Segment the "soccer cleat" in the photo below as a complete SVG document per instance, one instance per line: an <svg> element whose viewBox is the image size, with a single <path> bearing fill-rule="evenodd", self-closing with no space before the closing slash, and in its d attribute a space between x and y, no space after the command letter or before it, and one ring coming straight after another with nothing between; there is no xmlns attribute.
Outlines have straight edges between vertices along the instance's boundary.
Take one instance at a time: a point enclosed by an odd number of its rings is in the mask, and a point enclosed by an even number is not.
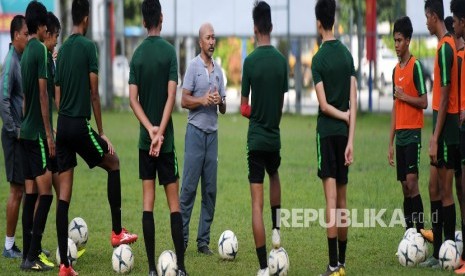
<svg viewBox="0 0 465 276"><path fill-rule="evenodd" d="M345 276L346 274L345 268L345 264L339 264L339 275L341 276Z"/></svg>
<svg viewBox="0 0 465 276"><path fill-rule="evenodd" d="M53 262L50 261L47 257L44 252L41 252L38 256L39 260L47 266L51 268L53 268L55 266Z"/></svg>
<svg viewBox="0 0 465 276"><path fill-rule="evenodd" d="M112 232L111 239L111 243L113 247L116 247L122 244L129 244L133 243L138 240L136 239L138 238L137 234L133 234L128 232L125 228L122 228L122 230L120 234L115 234L113 230Z"/></svg>
<svg viewBox="0 0 465 276"><path fill-rule="evenodd" d="M280 230L275 228L272 231L272 247L275 249L277 249L281 247Z"/></svg>
<svg viewBox="0 0 465 276"><path fill-rule="evenodd" d="M329 265L328 264L327 269L323 274L320 274L320 276L338 276L342 275L340 273L340 267L336 267L336 269L332 270L331 269Z"/></svg>
<svg viewBox="0 0 465 276"><path fill-rule="evenodd" d="M439 260L432 256L429 257L423 262L418 265L421 267L432 267L439 266Z"/></svg>
<svg viewBox="0 0 465 276"><path fill-rule="evenodd" d="M197 251L199 251L197 252L208 256L209 256L214 254L207 245L205 245L200 247L199 247Z"/></svg>
<svg viewBox="0 0 465 276"><path fill-rule="evenodd" d="M80 249L82 250L78 250L77 254L77 258L79 258L85 253L86 249L84 248Z"/></svg>
<svg viewBox="0 0 465 276"><path fill-rule="evenodd" d="M67 267L63 264L60 265L59 276L75 276L80 275L72 268L71 264L69 267Z"/></svg>
<svg viewBox="0 0 465 276"><path fill-rule="evenodd" d="M269 271L268 267L264 269L259 269L257 273L257 276L267 276L269 275Z"/></svg>
<svg viewBox="0 0 465 276"><path fill-rule="evenodd" d="M455 274L462 275L464 275L465 273L465 261L460 258L459 265L457 269L454 270Z"/></svg>
<svg viewBox="0 0 465 276"><path fill-rule="evenodd" d="M48 271L52 269L53 268L45 264L38 258L37 259L33 261L29 261L27 258L21 265L21 269L27 271L38 271L36 272Z"/></svg>
<svg viewBox="0 0 465 276"><path fill-rule="evenodd" d="M45 249L41 249L41 251L44 255L45 254L46 257L50 257L51 256L50 251L49 251Z"/></svg>
<svg viewBox="0 0 465 276"><path fill-rule="evenodd" d="M22 253L18 247L17 247L15 243L14 243L12 247L9 249L4 248L2 255L7 258L22 258Z"/></svg>
<svg viewBox="0 0 465 276"><path fill-rule="evenodd" d="M425 238L428 242L433 243L434 239L434 235L432 230L430 229L420 229L420 232L424 239Z"/></svg>
<svg viewBox="0 0 465 276"><path fill-rule="evenodd" d="M177 276L189 276L189 275L185 270L179 269L177 273Z"/></svg>

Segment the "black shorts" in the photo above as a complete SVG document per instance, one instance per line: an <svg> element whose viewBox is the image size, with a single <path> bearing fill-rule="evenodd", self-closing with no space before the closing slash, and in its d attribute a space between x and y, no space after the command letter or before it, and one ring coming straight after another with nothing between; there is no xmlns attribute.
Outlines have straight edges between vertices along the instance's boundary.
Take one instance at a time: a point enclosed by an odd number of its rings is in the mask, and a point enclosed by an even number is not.
<svg viewBox="0 0 465 276"><path fill-rule="evenodd" d="M318 134L317 137L317 149L318 171L318 176L321 180L329 177L336 179L336 184L348 184L348 166L345 166L345 150L347 145L348 139L346 136L328 136L320 139Z"/></svg>
<svg viewBox="0 0 465 276"><path fill-rule="evenodd" d="M23 170L25 179L29 180L33 180L37 177L45 174L46 170L52 171L52 161L49 155L49 151L47 141L40 138L35 140L20 139L24 151L23 164Z"/></svg>
<svg viewBox="0 0 465 276"><path fill-rule="evenodd" d="M410 143L410 144L403 146L396 145L396 160L397 180L402 181L406 181L406 176L409 174L414 174L418 175L418 170L420 159L420 155L421 145L418 143Z"/></svg>
<svg viewBox="0 0 465 276"><path fill-rule="evenodd" d="M7 132L3 127L2 130L1 137L4 156L7 182L20 185L24 185L23 160L23 149L19 140L15 137L16 135L15 133L11 134Z"/></svg>
<svg viewBox="0 0 465 276"><path fill-rule="evenodd" d="M176 182L179 177L177 158L175 152L164 153L160 153L158 157L150 156L148 151L139 149L139 176L141 180L156 180L156 174L158 171L159 185L165 185Z"/></svg>
<svg viewBox="0 0 465 276"><path fill-rule="evenodd" d="M80 155L84 160L88 164L89 168L93 168L102 162L105 154L108 153L108 145L91 127L87 119L83 118L75 118L59 115L57 122L56 153L58 165L58 172L63 172L75 167L77 164L76 153Z"/></svg>
<svg viewBox="0 0 465 276"><path fill-rule="evenodd" d="M465 166L465 132L460 131L460 160L461 165Z"/></svg>
<svg viewBox="0 0 465 276"><path fill-rule="evenodd" d="M268 175L273 175L277 172L281 162L280 152L278 151L269 152L265 151L257 151L253 150L248 152L248 169L249 173L248 175L249 183L264 183L265 169Z"/></svg>
<svg viewBox="0 0 465 276"><path fill-rule="evenodd" d="M438 168L454 169L455 170L460 159L460 152L459 145L447 145L444 140L442 140L442 139L438 141L437 152L437 163L435 164L430 164Z"/></svg>

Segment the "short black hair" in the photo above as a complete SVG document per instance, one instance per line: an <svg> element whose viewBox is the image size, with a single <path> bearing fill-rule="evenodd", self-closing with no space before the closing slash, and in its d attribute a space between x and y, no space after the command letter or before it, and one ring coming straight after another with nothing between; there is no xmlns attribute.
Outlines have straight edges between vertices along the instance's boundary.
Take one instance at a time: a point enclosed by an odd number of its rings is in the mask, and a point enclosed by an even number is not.
<svg viewBox="0 0 465 276"><path fill-rule="evenodd" d="M46 25L47 13L45 6L41 3L35 0L29 3L26 9L25 18L28 29L29 34L36 34L39 26L43 26Z"/></svg>
<svg viewBox="0 0 465 276"><path fill-rule="evenodd" d="M411 21L409 17L407 16L405 16L400 18L395 21L393 31L393 35L395 35L395 33L401 33L405 39L406 38L411 39L413 31L413 29Z"/></svg>
<svg viewBox="0 0 465 276"><path fill-rule="evenodd" d="M83 21L86 16L89 16L90 5L88 0L73 0L72 7L72 17L73 25L77 26L78 25Z"/></svg>
<svg viewBox="0 0 465 276"><path fill-rule="evenodd" d="M455 35L455 32L453 26L453 17L451 16L449 16L444 19L445 26L447 30L448 33Z"/></svg>
<svg viewBox="0 0 465 276"><path fill-rule="evenodd" d="M265 35L270 34L272 29L271 10L270 6L264 1L256 1L254 5L253 12L253 18L254 24L257 28L259 33Z"/></svg>
<svg viewBox="0 0 465 276"><path fill-rule="evenodd" d="M325 31L326 30L331 30L333 27L335 20L335 15L336 5L335 0L318 0L315 6L315 11L316 19L320 21Z"/></svg>
<svg viewBox="0 0 465 276"><path fill-rule="evenodd" d="M47 14L47 32L52 33L59 33L61 28L61 25L58 19L53 13L49 11Z"/></svg>
<svg viewBox="0 0 465 276"><path fill-rule="evenodd" d="M425 0L425 5L424 7L425 11L428 10L433 13L436 14L439 19L439 20L444 21L444 8L443 1L441 0Z"/></svg>
<svg viewBox="0 0 465 276"><path fill-rule="evenodd" d="M145 22L145 26L147 30L148 30L154 27L158 27L158 26L160 22L161 12L161 6L159 0L144 0L141 5L142 15L143 15L143 19Z"/></svg>
<svg viewBox="0 0 465 276"><path fill-rule="evenodd" d="M450 5L450 9L454 16L458 17L460 19L465 19L465 1L463 0L451 0Z"/></svg>
<svg viewBox="0 0 465 276"><path fill-rule="evenodd" d="M25 17L22 15L16 15L12 20L10 26L10 33L11 41L15 40L14 39L14 33L16 32L20 32L25 23Z"/></svg>

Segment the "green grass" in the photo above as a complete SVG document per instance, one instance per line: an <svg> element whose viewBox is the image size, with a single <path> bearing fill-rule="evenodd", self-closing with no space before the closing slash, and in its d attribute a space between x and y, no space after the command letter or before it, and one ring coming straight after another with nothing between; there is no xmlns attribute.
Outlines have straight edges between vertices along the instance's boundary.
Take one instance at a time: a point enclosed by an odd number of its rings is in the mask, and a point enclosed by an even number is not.
<svg viewBox="0 0 465 276"><path fill-rule="evenodd" d="M190 275L255 275L258 266L252 234L249 187L247 178L246 155L247 120L238 115L220 116L219 146L218 194L215 218L211 231L211 247L216 252L218 239L223 230L230 229L236 233L239 243L239 250L236 260L229 262L221 261L218 256L206 257L196 253L196 236L200 202L199 193L192 217L190 243L186 256L186 266ZM355 150L355 162L350 169L348 189L348 209L358 208L360 217L364 208L387 209L384 219L389 221L394 208L401 208L403 199L400 185L396 180L395 169L388 166L387 157L389 115L359 115L357 124ZM279 171L281 179L283 208L324 208L324 197L321 182L316 175L316 148L315 137L316 117L285 115L281 124L282 150L282 164ZM111 260L112 248L109 241L111 226L109 207L106 194L106 173L99 169L89 170L82 159L78 159L69 219L79 216L85 219L89 228L89 239L85 255L79 259L75 268L82 275L112 275ZM116 148L121 161L123 225L140 236L139 241L132 246L135 256L135 265L132 275L146 275L148 269L142 232L142 193L141 182L138 178L138 157L137 144L139 125L131 112L107 113L103 115L105 132ZM350 228L347 256L347 272L351 275L437 275L441 272L418 268L405 268L400 266L394 254L404 231L402 227L384 228L378 226L373 228ZM282 244L288 252L290 260L290 275L317 275L324 270L328 261L325 229L313 222L309 227L295 228L282 228ZM156 256L166 249L173 249L169 226L169 213L163 189L157 186L155 213L156 229ZM182 173L186 113L173 114L175 129L175 140L180 169ZM428 219L429 213L427 146L422 148L420 182L421 192ZM4 159L0 156L0 176L1 182L0 243L2 247L5 233L5 213L4 209L9 185L5 182ZM54 256L57 245L55 225L55 201L49 215L43 241L43 247L52 250ZM19 271L20 262L0 257L0 275L31 275ZM270 233L270 211L267 195L265 200L264 218L267 231L268 250L271 250ZM427 145L431 130L431 119L427 118L423 135L423 145ZM16 231L18 246L22 248L21 221ZM265 195L269 194L267 179L265 185Z"/></svg>

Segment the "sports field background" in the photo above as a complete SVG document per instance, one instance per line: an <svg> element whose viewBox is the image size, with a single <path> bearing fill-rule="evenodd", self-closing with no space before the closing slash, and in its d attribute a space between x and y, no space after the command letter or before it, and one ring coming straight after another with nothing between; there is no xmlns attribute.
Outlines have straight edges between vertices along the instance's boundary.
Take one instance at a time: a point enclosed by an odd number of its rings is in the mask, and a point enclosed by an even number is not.
<svg viewBox="0 0 465 276"><path fill-rule="evenodd" d="M251 227L250 197L246 161L246 143L248 120L237 114L219 116L218 192L215 218L211 231L211 247L216 255L208 257L196 253L196 236L201 197L199 188L191 223L189 246L186 253L186 267L189 275L255 275L258 267ZM389 209L383 217L384 221L389 222L394 209L402 207L403 196L400 185L396 180L395 168L388 167L387 153L390 119L389 115L369 115L359 114L356 129L354 164L350 168L348 190L348 209L357 208L361 217L364 208ZM281 123L282 159L280 174L282 189L282 208L324 208L325 201L321 182L316 175L316 147L315 138L316 116L284 115ZM106 191L106 173L100 169L89 170L82 159L78 159L71 205L69 211L69 220L78 216L84 218L89 228L89 239L86 252L78 261L75 269L82 275L114 275L111 266L112 249L110 242L111 221ZM104 131L115 146L121 165L123 226L139 235L139 241L132 245L135 257L135 266L130 275L147 275L148 269L142 232L142 191L141 182L138 178L138 152L137 148L139 125L132 112L103 112ZM405 268L400 266L395 253L404 231L403 227L383 228L378 226L374 228L350 228L346 262L348 275L448 275L452 273L420 268ZM305 228L281 228L282 245L288 252L290 260L290 275L317 275L324 271L328 262L326 232L317 222ZM175 250L171 239L168 208L162 187L157 187L155 208L156 238L156 255L167 249ZM420 188L426 213L425 218L429 221L430 208L427 184L429 170L427 152L431 130L431 117L426 117L422 138L423 144L421 155ZM217 244L220 234L227 229L234 231L239 241L239 249L236 260L230 262L220 260L217 253ZM180 172L182 176L185 127L188 113L173 113L176 147ZM5 204L9 189L5 176L3 152L0 152L0 246L4 246L5 226ZM43 239L43 247L52 251L53 261L57 245L55 222L56 200L53 201ZM10 260L0 256L0 275L30 275L19 270L20 260ZM267 251L271 250L271 218L268 197L268 179L266 179L264 217L267 233ZM15 239L22 250L21 213ZM43 275L57 275L58 268ZM461 213L456 205L458 217Z"/></svg>

